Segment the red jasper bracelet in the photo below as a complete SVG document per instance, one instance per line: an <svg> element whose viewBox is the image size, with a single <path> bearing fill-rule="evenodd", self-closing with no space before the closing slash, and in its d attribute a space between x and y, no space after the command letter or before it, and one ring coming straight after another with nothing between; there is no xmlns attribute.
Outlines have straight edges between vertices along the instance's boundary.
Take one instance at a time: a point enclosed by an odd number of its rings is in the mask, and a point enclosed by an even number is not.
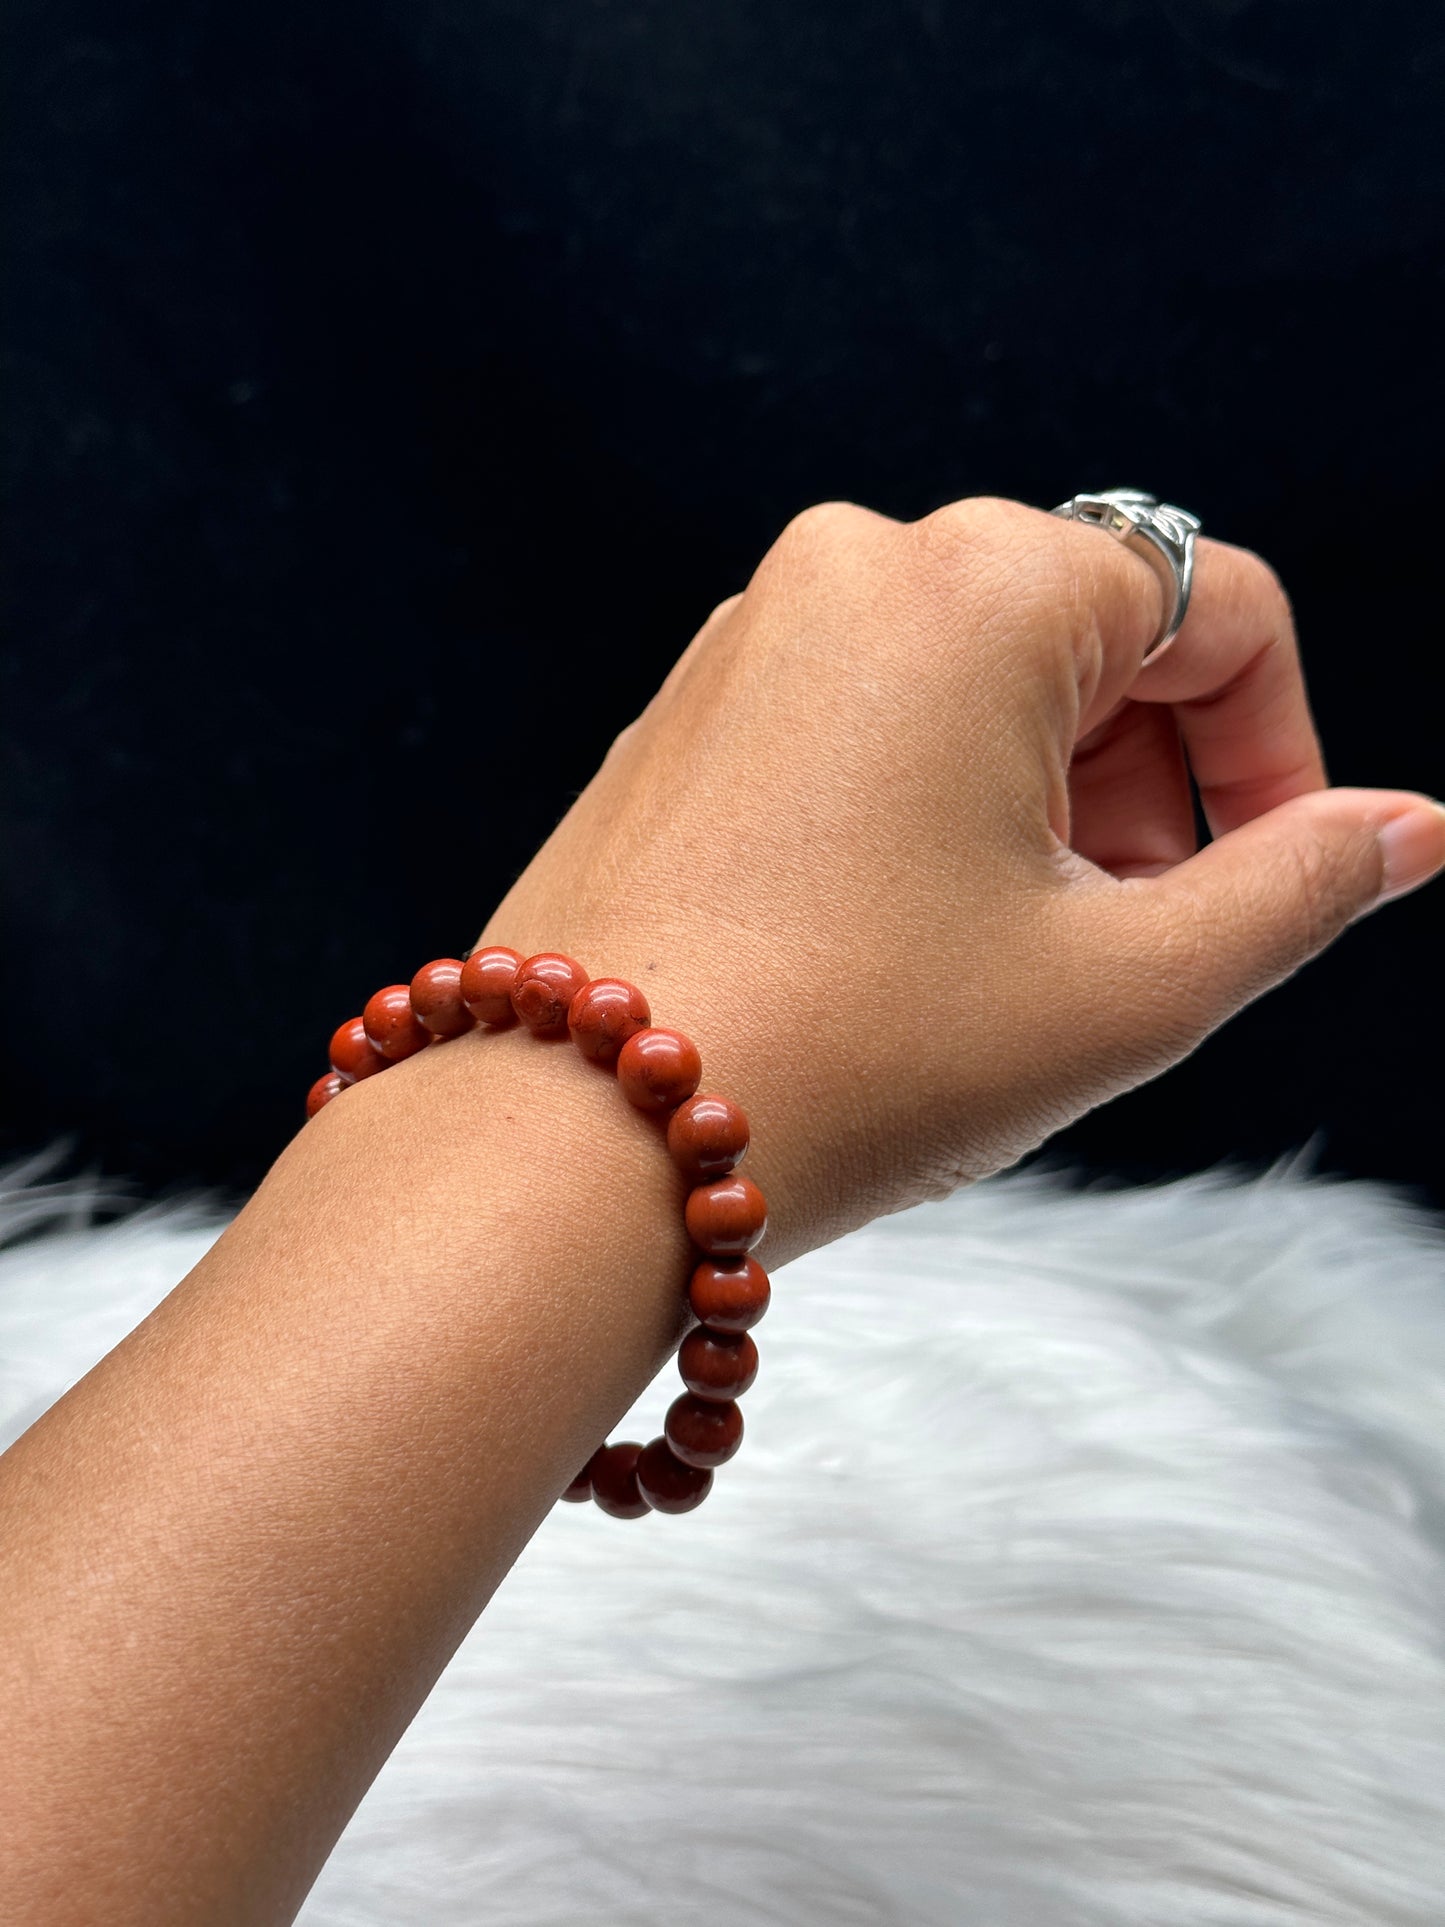
<svg viewBox="0 0 1445 1927"><path fill-rule="evenodd" d="M691 1186L684 1209L687 1230L700 1255L691 1272L687 1298L700 1324L682 1342L677 1361L686 1390L668 1409L663 1434L645 1446L629 1441L601 1445L560 1497L569 1501L594 1500L603 1511L620 1518L690 1511L709 1494L714 1468L732 1458L741 1443L744 1422L736 1400L755 1382L759 1353L749 1331L767 1310L771 1294L769 1278L750 1253L766 1229L766 1204L757 1186L736 1171L750 1143L743 1111L726 1097L697 1093L702 1064L696 1047L680 1032L654 1026L643 992L618 978L590 980L577 960L556 952L526 957L505 946L486 946L466 958L430 962L407 984L383 988L367 1002L362 1016L341 1024L330 1041L331 1071L316 1081L306 1098L308 1119L351 1084L478 1025L498 1031L519 1020L539 1038L571 1037L585 1058L614 1070L624 1093L638 1109L666 1120L667 1150Z"/></svg>

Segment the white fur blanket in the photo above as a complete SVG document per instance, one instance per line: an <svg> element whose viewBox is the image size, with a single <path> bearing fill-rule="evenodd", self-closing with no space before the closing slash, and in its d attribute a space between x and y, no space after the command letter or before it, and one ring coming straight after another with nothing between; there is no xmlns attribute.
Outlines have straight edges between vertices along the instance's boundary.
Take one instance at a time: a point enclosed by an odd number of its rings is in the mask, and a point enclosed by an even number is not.
<svg viewBox="0 0 1445 1927"><path fill-rule="evenodd" d="M1277 1173L1245 1184L1210 1176L1149 1190L1074 1193L1043 1177L1009 1178L881 1222L781 1272L760 1337L764 1368L747 1398L748 1444L697 1514L620 1523L589 1507L559 1506L545 1522L366 1798L301 1914L306 1927L643 1927L699 1918L732 1927L907 1923L909 1927L1391 1927L1445 1922L1445 1242L1432 1222L1380 1188ZM86 1228L83 1192L46 1187L38 1167L10 1175L0 1229L52 1228L0 1256L0 1444L6 1444L152 1307L215 1235L202 1206L151 1210L105 1229ZM671 1391L663 1380L618 1435L653 1436Z"/></svg>

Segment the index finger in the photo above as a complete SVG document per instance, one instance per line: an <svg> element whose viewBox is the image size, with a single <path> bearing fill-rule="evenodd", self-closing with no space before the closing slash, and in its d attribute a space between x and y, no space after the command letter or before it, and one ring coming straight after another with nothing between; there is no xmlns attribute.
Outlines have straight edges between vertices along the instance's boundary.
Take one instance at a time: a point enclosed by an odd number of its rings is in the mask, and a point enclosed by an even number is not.
<svg viewBox="0 0 1445 1927"><path fill-rule="evenodd" d="M1174 711L1211 834L1221 835L1298 795L1327 787L1327 777L1308 699L1290 602L1276 573L1257 553L1200 536L1195 546L1195 576L1189 611L1173 643L1157 661L1142 669L1128 691L1129 700L1170 705Z"/></svg>

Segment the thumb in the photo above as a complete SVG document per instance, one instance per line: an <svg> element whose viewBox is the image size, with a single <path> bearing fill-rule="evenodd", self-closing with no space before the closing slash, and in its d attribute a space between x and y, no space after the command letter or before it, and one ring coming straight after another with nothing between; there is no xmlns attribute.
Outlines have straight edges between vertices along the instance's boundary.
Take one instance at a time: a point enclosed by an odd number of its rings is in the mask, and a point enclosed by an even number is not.
<svg viewBox="0 0 1445 1927"><path fill-rule="evenodd" d="M1146 1006L1151 995L1165 1000L1156 1013L1164 1025L1190 1023L1196 1039L1321 951L1351 923L1384 902L1414 889L1445 867L1445 808L1422 795L1396 791L1331 788L1300 795L1229 832L1165 873L1124 887L1135 892L1131 913L1143 912L1148 929L1131 928L1126 954L1139 963L1152 952L1148 986L1140 986ZM1145 1010L1135 1004L1136 1017L1148 1022Z"/></svg>

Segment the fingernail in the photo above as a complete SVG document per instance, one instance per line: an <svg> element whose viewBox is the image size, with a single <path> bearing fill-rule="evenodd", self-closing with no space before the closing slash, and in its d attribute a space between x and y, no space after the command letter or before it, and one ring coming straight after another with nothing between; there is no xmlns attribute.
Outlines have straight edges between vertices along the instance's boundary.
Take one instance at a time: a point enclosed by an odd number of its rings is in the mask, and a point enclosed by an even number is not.
<svg viewBox="0 0 1445 1927"><path fill-rule="evenodd" d="M1419 887L1445 867L1445 806L1423 797L1419 806L1389 820L1377 831L1382 858L1382 887L1378 902L1382 903Z"/></svg>

